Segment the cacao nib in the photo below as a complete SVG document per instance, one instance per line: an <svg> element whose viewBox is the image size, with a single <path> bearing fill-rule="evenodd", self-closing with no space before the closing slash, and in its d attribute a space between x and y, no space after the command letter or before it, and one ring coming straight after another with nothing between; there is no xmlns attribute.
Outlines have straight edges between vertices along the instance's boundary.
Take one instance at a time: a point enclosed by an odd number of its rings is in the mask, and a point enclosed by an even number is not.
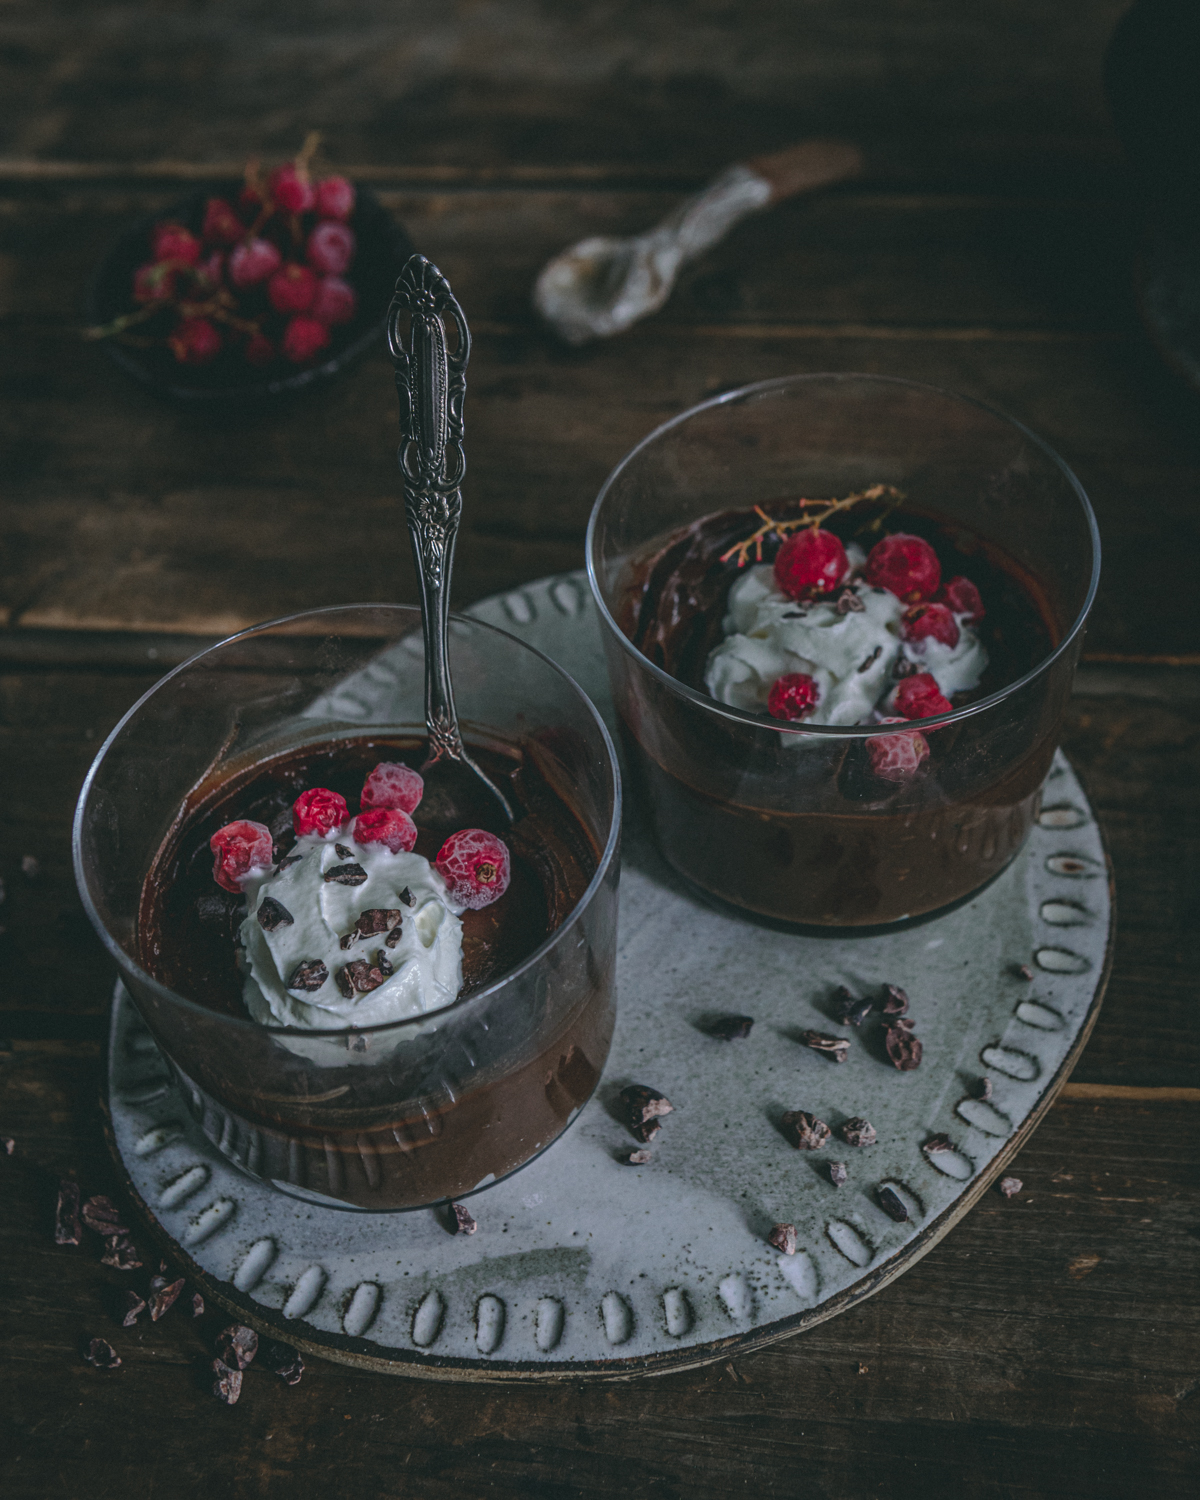
<svg viewBox="0 0 1200 1500"><path fill-rule="evenodd" d="M89 1344L87 1353L85 1357L87 1361L99 1369L112 1370L121 1366L122 1361L113 1346L103 1339L94 1337Z"/></svg>
<svg viewBox="0 0 1200 1500"><path fill-rule="evenodd" d="M273 1340L264 1340L260 1346L258 1365L275 1373L289 1385L295 1385L299 1383L304 1370L303 1358L295 1348L285 1343Z"/></svg>
<svg viewBox="0 0 1200 1500"><path fill-rule="evenodd" d="M205 1301L199 1292L193 1294L192 1299L192 1316L195 1318L203 1316L205 1312Z"/></svg>
<svg viewBox="0 0 1200 1500"><path fill-rule="evenodd" d="M140 1315L146 1308L146 1302L138 1293L132 1290L125 1290L121 1295L118 1304L119 1319L123 1327L130 1327L134 1325Z"/></svg>
<svg viewBox="0 0 1200 1500"><path fill-rule="evenodd" d="M783 1114L781 1123L786 1137L796 1149L812 1150L822 1148L830 1138L831 1132L829 1126L810 1113L802 1111L788 1111Z"/></svg>
<svg viewBox="0 0 1200 1500"><path fill-rule="evenodd" d="M906 1024L902 1022L888 1028L885 1041L887 1053L896 1068L901 1071L911 1071L919 1066L923 1053L922 1043L910 1030L911 1022Z"/></svg>
<svg viewBox="0 0 1200 1500"><path fill-rule="evenodd" d="M882 653L882 646L877 646L860 665L856 670L859 674L864 673L878 660Z"/></svg>
<svg viewBox="0 0 1200 1500"><path fill-rule="evenodd" d="M993 1095L993 1085L991 1079L985 1076L981 1078L977 1087L975 1097L984 1102L989 1102Z"/></svg>
<svg viewBox="0 0 1200 1500"><path fill-rule="evenodd" d="M403 913L398 909L371 908L364 911L358 917L356 927L357 933L363 938L387 932L394 926L401 923Z"/></svg>
<svg viewBox="0 0 1200 1500"><path fill-rule="evenodd" d="M255 1331L244 1325L229 1325L218 1334L214 1346L216 1356L232 1369L244 1370L254 1359L258 1349L258 1336Z"/></svg>
<svg viewBox="0 0 1200 1500"><path fill-rule="evenodd" d="M384 948L380 948L376 950L374 963L379 972L386 977L390 977L394 972L394 968L389 959Z"/></svg>
<svg viewBox="0 0 1200 1500"><path fill-rule="evenodd" d="M794 1224L788 1223L780 1223L775 1225L768 1235L769 1243L786 1255L795 1255L797 1247L797 1232Z"/></svg>
<svg viewBox="0 0 1200 1500"><path fill-rule="evenodd" d="M903 1016L907 1013L909 1005L909 998L904 990L897 986L885 983L882 987L882 1000L881 1007L884 1017L896 1017Z"/></svg>
<svg viewBox="0 0 1200 1500"><path fill-rule="evenodd" d="M302 855L291 854L278 859L276 867L277 873L299 862L303 859Z"/></svg>
<svg viewBox="0 0 1200 1500"><path fill-rule="evenodd" d="M237 1402L242 1390L243 1376L240 1370L229 1368L221 1359L214 1359L211 1366L214 1378L212 1389L213 1395L226 1404L231 1406Z"/></svg>
<svg viewBox="0 0 1200 1500"><path fill-rule="evenodd" d="M339 858L350 861L354 859L354 851L342 843L335 843L335 852Z"/></svg>
<svg viewBox="0 0 1200 1500"><path fill-rule="evenodd" d="M824 1055L836 1063L844 1063L847 1059L851 1044L847 1038L841 1038L813 1030L805 1030L799 1037L800 1042L805 1046Z"/></svg>
<svg viewBox="0 0 1200 1500"><path fill-rule="evenodd" d="M452 1203L450 1207L453 1221L453 1233L458 1234L473 1235L478 1227L477 1222L465 1206L458 1203Z"/></svg>
<svg viewBox="0 0 1200 1500"><path fill-rule="evenodd" d="M951 1151L954 1149L948 1135L941 1133L933 1136L923 1143L921 1148L924 1153L931 1156Z"/></svg>
<svg viewBox="0 0 1200 1500"><path fill-rule="evenodd" d="M368 1040L364 1035L355 1034L348 1038L347 1043L347 1050L357 1053L364 1053L368 1048Z"/></svg>
<svg viewBox="0 0 1200 1500"><path fill-rule="evenodd" d="M121 1223L121 1214L111 1199L103 1195L94 1195L82 1203L80 1217L86 1227L103 1236L129 1235L129 1229Z"/></svg>
<svg viewBox="0 0 1200 1500"><path fill-rule="evenodd" d="M398 922L396 926L389 932L385 940L386 947L393 948L397 946L402 939L402 924Z"/></svg>
<svg viewBox="0 0 1200 1500"><path fill-rule="evenodd" d="M183 1288L185 1279L181 1278L167 1285L162 1277L154 1277L151 1282L151 1295L149 1306L151 1320L156 1322L164 1316L174 1304Z"/></svg>
<svg viewBox="0 0 1200 1500"><path fill-rule="evenodd" d="M729 1015L716 1020L709 1028L709 1035L720 1040L729 1041L748 1037L754 1024L753 1018L739 1015Z"/></svg>
<svg viewBox="0 0 1200 1500"><path fill-rule="evenodd" d="M854 612L863 612L865 608L863 601L851 585L846 585L840 591L836 599L835 608L837 614L842 616ZM876 658L881 652L883 647L877 647L875 654Z"/></svg>
<svg viewBox="0 0 1200 1500"><path fill-rule="evenodd" d="M416 905L416 899L407 885L399 894L398 899L405 905L411 908Z"/></svg>
<svg viewBox="0 0 1200 1500"><path fill-rule="evenodd" d="M623 1159L628 1164L639 1165L648 1163L652 1158L652 1153L649 1149L639 1148L628 1153Z"/></svg>
<svg viewBox="0 0 1200 1500"><path fill-rule="evenodd" d="M621 1091L620 1098L625 1108L627 1122L634 1136L644 1143L652 1140L662 1129L654 1123L656 1119L673 1111L673 1106L661 1093L642 1085L630 1085Z"/></svg>
<svg viewBox="0 0 1200 1500"><path fill-rule="evenodd" d="M1029 966L1025 964L1014 965L1012 971L1015 976L1025 981L1032 981L1035 977L1033 969Z"/></svg>
<svg viewBox="0 0 1200 1500"><path fill-rule="evenodd" d="M1023 1185L1022 1180L1014 1176L1004 1176L997 1185L998 1190L1005 1198L1010 1198L1021 1192Z"/></svg>
<svg viewBox="0 0 1200 1500"><path fill-rule="evenodd" d="M384 982L385 976L379 969L371 965L367 960L361 959L350 962L337 972L338 987L346 998L350 998L356 993L364 994L372 991Z"/></svg>
<svg viewBox="0 0 1200 1500"><path fill-rule="evenodd" d="M101 1263L122 1271L138 1269L143 1264L136 1246L126 1233L105 1237L105 1251L101 1258Z"/></svg>
<svg viewBox="0 0 1200 1500"><path fill-rule="evenodd" d="M294 919L291 913L275 898L268 896L263 898L257 910L257 918L264 931L272 932L283 926L293 925Z"/></svg>
<svg viewBox="0 0 1200 1500"><path fill-rule="evenodd" d="M856 998L846 986L839 986L834 997L834 1009L835 1017L840 1024L860 1027L874 1008L874 1001L868 998L864 999Z"/></svg>
<svg viewBox="0 0 1200 1500"><path fill-rule="evenodd" d="M77 1183L67 1178L60 1182L57 1199L54 1238L57 1245L78 1245L81 1239L80 1206L80 1190Z"/></svg>
<svg viewBox="0 0 1200 1500"><path fill-rule="evenodd" d="M877 1139L877 1133L873 1126L864 1117L854 1117L844 1122L838 1131L845 1143L852 1147L865 1147L875 1144Z"/></svg>
<svg viewBox="0 0 1200 1500"><path fill-rule="evenodd" d="M906 1222L909 1217L908 1210L903 1201L893 1188L885 1184L879 1187L877 1196L882 1209L896 1222Z"/></svg>
<svg viewBox="0 0 1200 1500"><path fill-rule="evenodd" d="M324 881L328 883L337 883L348 886L355 887L364 884L368 878L367 873L360 864L354 862L330 867L324 874Z"/></svg>
<svg viewBox="0 0 1200 1500"><path fill-rule="evenodd" d="M339 943L340 948L344 951L349 950L358 940L358 933L356 928L341 936Z"/></svg>
<svg viewBox="0 0 1200 1500"><path fill-rule="evenodd" d="M304 960L297 966L288 982L287 989L305 992L314 992L320 989L328 979L328 969L321 960Z"/></svg>
<svg viewBox="0 0 1200 1500"><path fill-rule="evenodd" d="M830 1162L829 1167L830 1182L836 1187L842 1186L848 1178L848 1170L846 1164L841 1162Z"/></svg>

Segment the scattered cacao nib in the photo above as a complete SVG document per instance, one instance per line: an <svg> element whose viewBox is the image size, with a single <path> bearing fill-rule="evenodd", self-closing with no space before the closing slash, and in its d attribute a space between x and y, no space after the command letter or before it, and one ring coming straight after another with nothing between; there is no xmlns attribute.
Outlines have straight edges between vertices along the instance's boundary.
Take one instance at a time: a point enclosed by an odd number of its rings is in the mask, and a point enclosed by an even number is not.
<svg viewBox="0 0 1200 1500"><path fill-rule="evenodd" d="M897 1193L889 1185L882 1185L878 1190L878 1199L881 1207L895 1222L906 1222L909 1217L908 1209Z"/></svg>
<svg viewBox="0 0 1200 1500"><path fill-rule="evenodd" d="M627 1164L640 1165L648 1163L652 1158L652 1153L649 1149L639 1148L628 1153L623 1159Z"/></svg>
<svg viewBox="0 0 1200 1500"><path fill-rule="evenodd" d="M277 873L303 860L303 855L291 854L278 858L276 868Z"/></svg>
<svg viewBox="0 0 1200 1500"><path fill-rule="evenodd" d="M841 1162L830 1162L829 1167L830 1182L836 1187L842 1186L848 1178L848 1170L846 1164Z"/></svg>
<svg viewBox="0 0 1200 1500"><path fill-rule="evenodd" d="M662 1128L655 1124L656 1119L673 1111L673 1106L661 1093L642 1085L630 1085L621 1091L620 1097L625 1107L628 1125L635 1137L644 1143L653 1139Z"/></svg>
<svg viewBox="0 0 1200 1500"><path fill-rule="evenodd" d="M808 607L800 608L784 612L781 616L782 619L801 619L805 618L808 612Z"/></svg>
<svg viewBox="0 0 1200 1500"><path fill-rule="evenodd" d="M258 1362L260 1367L270 1370L290 1385L298 1385L304 1370L303 1358L295 1348L285 1343L273 1340L263 1340L260 1346Z"/></svg>
<svg viewBox="0 0 1200 1500"><path fill-rule="evenodd" d="M119 1319L123 1327L130 1327L134 1325L140 1315L146 1308L146 1302L138 1293L132 1290L125 1290L121 1295L118 1304Z"/></svg>
<svg viewBox="0 0 1200 1500"><path fill-rule="evenodd" d="M162 1318L173 1306L184 1286L184 1279L180 1278L167 1285L162 1277L154 1277L151 1282L152 1295L149 1302L150 1318L155 1322Z"/></svg>
<svg viewBox="0 0 1200 1500"><path fill-rule="evenodd" d="M861 1026L873 1009L875 1002L869 998L861 999L854 996L844 984L835 991L834 1002L835 1016L839 1023L845 1025Z"/></svg>
<svg viewBox="0 0 1200 1500"><path fill-rule="evenodd" d="M799 1037L800 1042L805 1046L824 1055L836 1063L844 1063L847 1059L851 1044L848 1038L841 1038L813 1030L805 1030Z"/></svg>
<svg viewBox="0 0 1200 1500"><path fill-rule="evenodd" d="M87 1362L100 1369L111 1370L121 1367L122 1361L113 1346L103 1339L94 1337L89 1344L87 1353L85 1357Z"/></svg>
<svg viewBox="0 0 1200 1500"><path fill-rule="evenodd" d="M314 992L320 989L328 979L328 969L321 960L305 960L298 964L288 982L287 989L308 992Z"/></svg>
<svg viewBox="0 0 1200 1500"><path fill-rule="evenodd" d="M341 936L339 943L340 948L344 951L350 949L358 940L358 933L356 928Z"/></svg>
<svg viewBox="0 0 1200 1500"><path fill-rule="evenodd" d="M368 1048L368 1040L364 1035L356 1034L349 1037L347 1043L347 1050L357 1053L364 1053Z"/></svg>
<svg viewBox="0 0 1200 1500"><path fill-rule="evenodd" d="M237 1402L242 1390L243 1376L240 1370L229 1368L221 1359L214 1359L211 1366L214 1378L212 1389L213 1395L226 1404L231 1406Z"/></svg>
<svg viewBox="0 0 1200 1500"><path fill-rule="evenodd" d="M388 932L394 926L402 922L402 912L398 909L371 908L364 911L359 915L357 922L357 933L364 938Z"/></svg>
<svg viewBox="0 0 1200 1500"><path fill-rule="evenodd" d="M1021 1192L1023 1185L1022 1180L1014 1176L1004 1176L997 1185L998 1190L1005 1198L1010 1198Z"/></svg>
<svg viewBox="0 0 1200 1500"><path fill-rule="evenodd" d="M904 990L896 985L886 984L881 986L882 998L881 1008L884 1016L900 1017L907 1013L909 1005L909 998Z"/></svg>
<svg viewBox="0 0 1200 1500"><path fill-rule="evenodd" d="M340 859L347 860L354 860L354 851L342 843L335 843L335 852Z"/></svg>
<svg viewBox="0 0 1200 1500"><path fill-rule="evenodd" d="M391 948L397 947L402 939L402 925L399 921L394 928L389 932L385 940L386 947Z"/></svg>
<svg viewBox="0 0 1200 1500"><path fill-rule="evenodd" d="M993 1095L993 1084L989 1077L984 1076L980 1080L976 1090L975 1097L983 1102L989 1102Z"/></svg>
<svg viewBox="0 0 1200 1500"><path fill-rule="evenodd" d="M197 1292L192 1295L192 1314L193 1318L203 1317L205 1310L205 1303L201 1294Z"/></svg>
<svg viewBox="0 0 1200 1500"><path fill-rule="evenodd" d="M856 670L858 674L865 673L872 666L882 653L882 646L877 646L874 650L863 662Z"/></svg>
<svg viewBox="0 0 1200 1500"><path fill-rule="evenodd" d="M729 1015L716 1020L708 1029L710 1035L716 1039L728 1041L747 1038L754 1024L753 1018L741 1015Z"/></svg>
<svg viewBox="0 0 1200 1500"><path fill-rule="evenodd" d="M786 1255L795 1255L797 1247L797 1232L794 1224L788 1223L780 1223L775 1225L768 1235L769 1243Z"/></svg>
<svg viewBox="0 0 1200 1500"><path fill-rule="evenodd" d="M384 981L385 975L365 959L359 959L349 963L339 970L336 977L339 989L346 998L351 998L355 993L366 994L380 986Z"/></svg>
<svg viewBox="0 0 1200 1500"><path fill-rule="evenodd" d="M231 1369L244 1370L253 1361L258 1349L258 1336L255 1331L244 1325L228 1325L217 1335L214 1345L215 1355Z"/></svg>
<svg viewBox="0 0 1200 1500"><path fill-rule="evenodd" d="M948 1135L941 1133L933 1136L922 1144L921 1150L930 1157L942 1153L948 1152L954 1149Z"/></svg>
<svg viewBox="0 0 1200 1500"><path fill-rule="evenodd" d="M77 1183L67 1178L60 1182L57 1199L54 1238L57 1245L76 1245L80 1243L82 1231L80 1220L80 1190Z"/></svg>
<svg viewBox="0 0 1200 1500"><path fill-rule="evenodd" d="M368 878L367 873L360 864L354 862L330 867L324 874L324 881L328 883L332 882L354 887L364 884Z"/></svg>
<svg viewBox="0 0 1200 1500"><path fill-rule="evenodd" d="M399 894L398 898L402 904L412 908L416 903L416 899L407 885Z"/></svg>
<svg viewBox="0 0 1200 1500"><path fill-rule="evenodd" d="M477 1222L465 1206L458 1203L452 1203L450 1206L453 1223L452 1227L453 1233L458 1234L473 1235L477 1230Z"/></svg>
<svg viewBox="0 0 1200 1500"><path fill-rule="evenodd" d="M272 932L283 926L293 925L294 919L291 913L275 898L268 896L263 898L257 910L257 918L264 931Z"/></svg>
<svg viewBox="0 0 1200 1500"><path fill-rule="evenodd" d="M1013 965L1012 971L1014 976L1026 981L1032 981L1035 977L1034 971L1029 965L1023 964Z"/></svg>
<svg viewBox="0 0 1200 1500"><path fill-rule="evenodd" d="M813 1115L803 1111L788 1111L783 1114L781 1123L786 1137L796 1149L814 1150L822 1148L830 1138L831 1132L829 1126Z"/></svg>
<svg viewBox="0 0 1200 1500"><path fill-rule="evenodd" d="M394 968L387 955L385 948L380 948L376 950L374 962L375 967L386 977L390 977L394 972Z"/></svg>
<svg viewBox="0 0 1200 1500"><path fill-rule="evenodd" d="M101 1258L101 1263L123 1271L139 1269L143 1264L136 1246L126 1232L105 1237L105 1251Z"/></svg>
<svg viewBox="0 0 1200 1500"><path fill-rule="evenodd" d="M129 1235L129 1228L121 1223L121 1214L111 1199L104 1195L94 1195L82 1203L80 1215L86 1227L103 1236Z"/></svg>
<svg viewBox="0 0 1200 1500"><path fill-rule="evenodd" d="M885 1043L888 1056L899 1071L911 1071L919 1066L923 1053L922 1043L911 1031L911 1022L906 1023L902 1021L887 1028Z"/></svg>
<svg viewBox="0 0 1200 1500"><path fill-rule="evenodd" d="M877 1139L877 1133L874 1127L863 1117L853 1117L843 1123L838 1132L847 1145L854 1147L865 1147L875 1144Z"/></svg>
<svg viewBox="0 0 1200 1500"><path fill-rule="evenodd" d="M836 612L843 616L853 612L863 612L865 608L863 601L851 587L847 586L842 591L837 599L835 606ZM881 654L882 647L877 647L875 651L875 658Z"/></svg>

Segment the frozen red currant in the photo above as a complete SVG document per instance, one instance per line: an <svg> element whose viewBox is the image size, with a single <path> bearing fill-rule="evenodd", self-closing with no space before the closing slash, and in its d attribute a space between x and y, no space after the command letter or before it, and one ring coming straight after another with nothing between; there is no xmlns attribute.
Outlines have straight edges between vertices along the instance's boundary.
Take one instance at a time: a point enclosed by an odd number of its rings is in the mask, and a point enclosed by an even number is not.
<svg viewBox="0 0 1200 1500"><path fill-rule="evenodd" d="M323 838L340 829L348 819L349 815L346 801L340 794L325 788L312 788L300 794L293 806L293 826L297 836L312 835Z"/></svg>
<svg viewBox="0 0 1200 1500"><path fill-rule="evenodd" d="M388 807L377 807L361 813L355 819L353 825L353 838L360 844L378 842L387 846L393 854L412 850L417 840L417 827L408 813L398 808Z"/></svg>
<svg viewBox="0 0 1200 1500"><path fill-rule="evenodd" d="M302 172L291 162L274 169L270 177L270 191L272 198L278 207L290 213L304 213L313 206L314 193L306 172Z"/></svg>
<svg viewBox="0 0 1200 1500"><path fill-rule="evenodd" d="M445 881L454 900L470 909L482 909L503 895L510 882L510 856L506 845L495 836L483 830L471 828L454 833L445 841L434 861L435 868Z"/></svg>
<svg viewBox="0 0 1200 1500"><path fill-rule="evenodd" d="M946 605L932 602L914 605L906 611L903 617L903 634L905 639L914 642L932 638L951 648L959 644L960 630L954 615Z"/></svg>
<svg viewBox="0 0 1200 1500"><path fill-rule="evenodd" d="M865 581L872 586L885 588L907 603L916 603L934 597L940 580L940 564L933 548L923 538L903 533L894 533L883 538L874 546L867 559L864 571Z"/></svg>
<svg viewBox="0 0 1200 1500"><path fill-rule="evenodd" d="M230 254L228 267L229 279L235 287L241 289L262 283L280 267L282 257L276 246L268 240L257 237L235 247Z"/></svg>
<svg viewBox="0 0 1200 1500"><path fill-rule="evenodd" d="M260 331L256 331L249 338L243 352L246 362L255 367L262 367L272 362L276 356L276 350L271 340Z"/></svg>
<svg viewBox="0 0 1200 1500"><path fill-rule="evenodd" d="M323 218L347 220L353 211L355 203L355 190L353 184L343 176L329 176L315 184L315 211Z"/></svg>
<svg viewBox="0 0 1200 1500"><path fill-rule="evenodd" d="M360 803L361 809L384 808L396 808L410 815L420 802L424 791L424 782L420 774L404 764L383 762L375 766L364 782Z"/></svg>
<svg viewBox="0 0 1200 1500"><path fill-rule="evenodd" d="M152 252L155 260L174 260L193 265L199 260L202 248L200 240L182 225L170 223L156 225L152 233Z"/></svg>
<svg viewBox="0 0 1200 1500"><path fill-rule="evenodd" d="M310 265L321 272L340 276L349 266L353 258L355 247L355 235L347 225L337 221L326 221L317 225L308 238L306 249L306 257Z"/></svg>
<svg viewBox="0 0 1200 1500"><path fill-rule="evenodd" d="M330 336L327 325L312 317L302 314L292 318L285 329L281 345L282 353L293 363L302 364L312 359L329 344Z"/></svg>
<svg viewBox="0 0 1200 1500"><path fill-rule="evenodd" d="M241 894L243 880L256 868L265 869L271 865L273 857L273 845L270 830L263 824L249 820L237 820L219 829L210 840L210 849L214 855L213 877L217 884L228 891Z"/></svg>
<svg viewBox="0 0 1200 1500"><path fill-rule="evenodd" d="M897 713L906 719L920 719L948 713L952 711L953 706L942 694L932 673L916 673L902 680L895 691L894 704Z"/></svg>
<svg viewBox="0 0 1200 1500"><path fill-rule="evenodd" d="M802 673L792 673L780 676L772 686L768 698L768 711L773 718L789 721L799 720L809 715L816 707L819 697L819 688L813 676Z"/></svg>
<svg viewBox="0 0 1200 1500"><path fill-rule="evenodd" d="M774 575L778 587L792 599L832 591L845 574L848 566L844 547L836 536L813 526L794 533L783 544L775 560Z"/></svg>
<svg viewBox="0 0 1200 1500"><path fill-rule="evenodd" d="M320 278L309 312L313 317L330 326L340 325L351 321L356 310L357 298L353 288L343 278L328 275Z"/></svg>
<svg viewBox="0 0 1200 1500"><path fill-rule="evenodd" d="M317 277L311 269L293 262L285 262L267 281L267 294L272 306L276 311L286 315L305 312L311 305L317 288Z"/></svg>
<svg viewBox="0 0 1200 1500"><path fill-rule="evenodd" d="M185 319L179 322L167 341L169 346L177 361L190 365L201 365L209 363L217 356L222 346L221 336L215 325L207 319L197 317Z"/></svg>
<svg viewBox="0 0 1200 1500"><path fill-rule="evenodd" d="M209 198L206 203L201 233L204 240L212 244L231 246L237 243L245 234L245 227L234 209L226 200L219 198Z"/></svg>
<svg viewBox="0 0 1200 1500"><path fill-rule="evenodd" d="M979 590L972 581L962 576L957 576L944 581L936 596L936 602L946 605L954 614L966 617L966 623L974 624L985 618L985 611Z"/></svg>
<svg viewBox="0 0 1200 1500"><path fill-rule="evenodd" d="M134 301L144 305L155 302L174 300L180 274L179 268L170 262L151 262L141 266L134 272L133 291Z"/></svg>
<svg viewBox="0 0 1200 1500"><path fill-rule="evenodd" d="M924 735L915 730L872 737L867 742L867 752L872 771L876 777L890 782L899 783L912 779L929 756L929 745ZM904 723L903 718L883 718L882 723Z"/></svg>

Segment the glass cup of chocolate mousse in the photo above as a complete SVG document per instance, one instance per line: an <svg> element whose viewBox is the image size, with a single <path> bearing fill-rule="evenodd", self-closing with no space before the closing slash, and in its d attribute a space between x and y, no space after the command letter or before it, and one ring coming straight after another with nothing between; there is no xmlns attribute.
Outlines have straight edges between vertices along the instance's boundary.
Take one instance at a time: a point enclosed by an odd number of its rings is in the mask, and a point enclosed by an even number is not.
<svg viewBox="0 0 1200 1500"><path fill-rule="evenodd" d="M73 835L76 876L86 909L206 1136L241 1169L293 1195L351 1210L398 1211L462 1197L510 1174L549 1146L575 1118L597 1084L612 1038L621 791L612 743L593 705L567 675L533 648L482 622L451 618L450 657L464 742L515 812L511 823L491 791L471 772L443 761L425 772L424 654L418 609L371 604L314 611L253 628L201 653L160 681L120 722L98 754L80 796Z"/></svg>
<svg viewBox="0 0 1200 1500"><path fill-rule="evenodd" d="M1099 576L1099 537L1089 501L1063 460L1018 423L972 400L904 380L853 374L822 374L773 380L731 392L686 411L648 436L614 469L594 503L586 557L627 756L661 851L683 879L705 896L767 922L805 930L862 932L928 917L964 901L1003 871L1022 847L1039 808Z"/></svg>

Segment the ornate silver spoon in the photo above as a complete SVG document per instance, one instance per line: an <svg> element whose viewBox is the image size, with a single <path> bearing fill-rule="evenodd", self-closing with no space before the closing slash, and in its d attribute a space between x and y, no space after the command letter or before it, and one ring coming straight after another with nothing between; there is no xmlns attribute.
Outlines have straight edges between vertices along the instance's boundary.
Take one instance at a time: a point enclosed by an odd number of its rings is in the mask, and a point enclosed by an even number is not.
<svg viewBox="0 0 1200 1500"><path fill-rule="evenodd" d="M448 620L453 554L462 511L461 483L465 472L464 433L465 372L470 353L470 335L466 320L443 273L425 257L415 253L403 267L388 314L388 336L400 405L401 440L397 456L404 483L405 509L420 590L425 657L425 715L430 747L424 771L446 760L468 769L493 796L510 823L514 810L502 792L466 752L458 724L448 657ZM456 333L453 350L447 345L447 318ZM402 329L406 316L410 323L407 348Z"/></svg>

